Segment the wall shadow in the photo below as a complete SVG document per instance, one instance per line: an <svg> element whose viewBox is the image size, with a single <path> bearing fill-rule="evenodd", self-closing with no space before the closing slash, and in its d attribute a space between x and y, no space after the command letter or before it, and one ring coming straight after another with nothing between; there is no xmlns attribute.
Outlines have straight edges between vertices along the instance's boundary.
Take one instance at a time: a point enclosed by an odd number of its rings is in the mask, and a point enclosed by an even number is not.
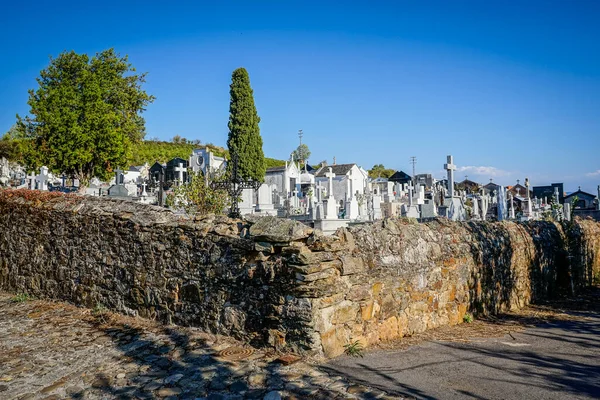
<svg viewBox="0 0 600 400"><path fill-rule="evenodd" d="M284 393L291 398L310 399L341 399L346 397L340 391L329 386L336 381L328 378L324 373L316 374L293 372L273 352L262 359L261 353L255 353L238 361L232 361L222 357L216 349L217 344L184 332L182 329L165 326L151 332L124 323L108 324L102 316L97 316L90 323L111 338L111 342L122 353L122 361L130 366L121 381L115 378L119 370L96 374L89 389L70 395L74 399L88 399L89 390L95 395L99 392L104 396L117 399L153 399L157 398L186 399L206 398L211 399L261 399L271 391L276 390ZM249 381L251 374L254 379Z"/></svg>

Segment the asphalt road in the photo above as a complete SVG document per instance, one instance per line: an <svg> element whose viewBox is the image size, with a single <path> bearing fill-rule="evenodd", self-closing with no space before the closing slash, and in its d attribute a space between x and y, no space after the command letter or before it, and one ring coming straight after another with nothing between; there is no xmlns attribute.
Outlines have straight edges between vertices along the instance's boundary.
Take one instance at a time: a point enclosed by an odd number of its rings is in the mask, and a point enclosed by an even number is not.
<svg viewBox="0 0 600 400"><path fill-rule="evenodd" d="M447 342L429 342L401 351L376 351L365 354L364 358L340 357L328 363L328 369L350 379L385 391L393 396L422 399L571 399L600 399L600 317L597 311L580 311L576 314L585 317L572 321L555 321L538 325L518 333L499 338L478 339L474 342L463 343Z"/></svg>

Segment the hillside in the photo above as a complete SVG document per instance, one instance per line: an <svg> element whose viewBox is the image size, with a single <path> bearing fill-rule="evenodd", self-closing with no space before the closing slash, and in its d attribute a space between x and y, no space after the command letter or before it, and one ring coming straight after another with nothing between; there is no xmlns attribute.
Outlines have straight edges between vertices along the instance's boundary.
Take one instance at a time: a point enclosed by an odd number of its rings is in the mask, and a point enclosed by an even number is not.
<svg viewBox="0 0 600 400"><path fill-rule="evenodd" d="M217 156L223 156L228 157L228 150L221 147L209 144L205 145L192 144L188 142L178 143L159 141L143 141L132 150L132 156L130 162L131 165L142 165L146 162L151 165L156 161L164 163L176 157L187 159L195 148L207 147ZM285 165L285 161L271 158L265 157L266 168Z"/></svg>

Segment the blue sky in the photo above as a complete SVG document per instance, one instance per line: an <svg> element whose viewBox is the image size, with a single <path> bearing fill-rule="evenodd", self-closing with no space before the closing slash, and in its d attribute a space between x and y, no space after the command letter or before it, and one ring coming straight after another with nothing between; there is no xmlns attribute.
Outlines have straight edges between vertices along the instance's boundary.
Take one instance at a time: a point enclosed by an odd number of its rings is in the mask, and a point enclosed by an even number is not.
<svg viewBox="0 0 600 400"><path fill-rule="evenodd" d="M510 184L528 176L534 185L565 182L567 192L581 189L595 193L600 179L600 1L525 1L521 2L447 1L298 2L278 1L158 2L142 1L51 1L4 4L0 20L0 133L10 129L16 113L27 114L27 90L36 86L35 79L52 56L68 49L92 54L112 46L140 71L148 72L146 90L158 98L145 112L148 136L167 140L177 135L225 146L227 131L230 75L240 65L249 71L261 122L265 155L285 159L298 144L297 131L302 129L314 163L336 157L338 163L355 162L367 169L376 163L410 172L409 156L417 156L417 171L443 176L442 166L447 154L453 154L459 177Z"/></svg>

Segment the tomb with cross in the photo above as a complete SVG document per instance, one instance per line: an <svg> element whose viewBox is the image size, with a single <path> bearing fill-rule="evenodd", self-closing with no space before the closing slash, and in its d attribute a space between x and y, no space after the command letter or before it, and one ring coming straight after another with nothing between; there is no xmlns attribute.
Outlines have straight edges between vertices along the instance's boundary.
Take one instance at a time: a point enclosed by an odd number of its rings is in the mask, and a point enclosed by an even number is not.
<svg viewBox="0 0 600 400"><path fill-rule="evenodd" d="M453 156L448 154L447 158L447 162L448 163L444 164L444 168L447 172L448 188L448 197L454 197L454 172L456 169L456 165L453 164Z"/></svg>
<svg viewBox="0 0 600 400"><path fill-rule="evenodd" d="M184 164L180 162L174 169L175 173L176 173L178 185L182 185L184 182L184 172L188 171L187 170L184 166Z"/></svg>
<svg viewBox="0 0 600 400"><path fill-rule="evenodd" d="M108 195L111 197L118 197L125 198L130 197L127 188L123 184L123 171L118 167L115 171L115 184L111 186L108 190Z"/></svg>
<svg viewBox="0 0 600 400"><path fill-rule="evenodd" d="M326 198L325 219L337 219L337 207L335 199L333 193L333 179L335 178L336 174L333 172L332 167L328 167L328 172L324 174L328 179L327 200Z"/></svg>
<svg viewBox="0 0 600 400"><path fill-rule="evenodd" d="M45 165L40 168L40 174L36 177L36 181L38 185L38 190L47 191L48 189L48 179L49 181L48 169Z"/></svg>
<svg viewBox="0 0 600 400"><path fill-rule="evenodd" d="M36 189L36 175L32 172L31 174L27 175L27 178L29 189L34 190Z"/></svg>

